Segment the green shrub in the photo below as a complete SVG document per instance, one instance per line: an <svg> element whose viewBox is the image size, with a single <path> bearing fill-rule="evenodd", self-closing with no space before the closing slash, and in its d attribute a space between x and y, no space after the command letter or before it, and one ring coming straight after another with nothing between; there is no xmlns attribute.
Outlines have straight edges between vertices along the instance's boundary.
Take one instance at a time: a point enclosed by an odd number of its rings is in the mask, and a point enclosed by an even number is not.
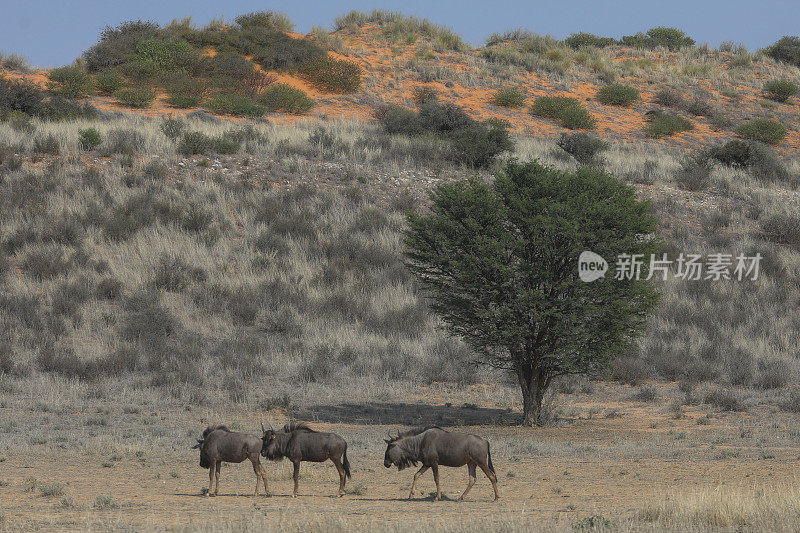
<svg viewBox="0 0 800 533"><path fill-rule="evenodd" d="M274 83L259 96L258 101L265 106L269 112L282 111L293 114L303 114L309 111L316 104L313 100L307 96L305 92L286 84L280 83Z"/></svg>
<svg viewBox="0 0 800 533"><path fill-rule="evenodd" d="M506 88L498 90L493 96L492 101L496 106L511 108L515 108L524 106L525 94L522 90L514 88Z"/></svg>
<svg viewBox="0 0 800 533"><path fill-rule="evenodd" d="M50 71L49 76L48 88L56 93L69 98L85 98L93 91L93 81L91 76L78 66L64 66Z"/></svg>
<svg viewBox="0 0 800 533"><path fill-rule="evenodd" d="M142 151L145 145L145 138L140 132L133 129L116 129L108 132L106 136L106 141L102 151L106 155L116 154L129 155L134 155Z"/></svg>
<svg viewBox="0 0 800 533"><path fill-rule="evenodd" d="M237 153L241 147L241 143L234 132L226 132L214 138L213 139L213 148L216 153L228 155Z"/></svg>
<svg viewBox="0 0 800 533"><path fill-rule="evenodd" d="M504 125L496 121L487 123L474 123L467 127L452 131L448 136L451 142L451 151L449 157L454 162L464 164L473 168L488 168L497 156L506 151L512 151L514 146Z"/></svg>
<svg viewBox="0 0 800 533"><path fill-rule="evenodd" d="M736 133L745 138L758 141L767 144L777 144L786 137L787 129L784 125L777 121L769 119L755 119L736 128Z"/></svg>
<svg viewBox="0 0 800 533"><path fill-rule="evenodd" d="M666 136L670 136L680 132L693 130L694 126L689 120L673 113L652 112L645 118L649 121L645 129L647 135L653 138L660 138Z"/></svg>
<svg viewBox="0 0 800 533"><path fill-rule="evenodd" d="M170 106L178 108L189 108L198 107L204 98L205 90L203 83L199 80L187 77L181 77L172 81L167 85L166 89L168 96L165 101Z"/></svg>
<svg viewBox="0 0 800 533"><path fill-rule="evenodd" d="M601 152L608 149L608 143L584 132L570 134L562 133L557 143L559 147L574 157L580 163L586 165L596 162L597 155Z"/></svg>
<svg viewBox="0 0 800 533"><path fill-rule="evenodd" d="M654 102L662 106L674 108L683 108L685 105L685 101L681 94L672 89L666 88L656 92Z"/></svg>
<svg viewBox="0 0 800 533"><path fill-rule="evenodd" d="M169 95L165 100L168 105L175 108L186 109L198 107L202 103L203 99L202 95L174 93Z"/></svg>
<svg viewBox="0 0 800 533"><path fill-rule="evenodd" d="M564 44L574 49L578 49L584 47L596 47L600 48L619 44L619 41L613 38L599 36L589 33L580 32L572 34L564 40Z"/></svg>
<svg viewBox="0 0 800 533"><path fill-rule="evenodd" d="M397 104L389 104L380 106L374 110L373 115L382 125L387 133L392 134L417 135L424 131L418 113Z"/></svg>
<svg viewBox="0 0 800 533"><path fill-rule="evenodd" d="M79 130L79 142L81 146L84 150L92 150L98 147L102 143L102 139L100 133L94 128L88 128L86 129Z"/></svg>
<svg viewBox="0 0 800 533"><path fill-rule="evenodd" d="M709 156L724 165L729 166L749 169L754 176L764 181L771 182L786 180L789 176L789 171L771 148L765 144L755 141L732 140L723 145L715 147L709 150Z"/></svg>
<svg viewBox="0 0 800 533"><path fill-rule="evenodd" d="M138 43L145 39L154 37L160 28L156 23L138 20L125 22L114 28L108 26L102 30L99 42L84 52L83 57L89 72L95 72L120 65L130 60L135 53Z"/></svg>
<svg viewBox="0 0 800 533"><path fill-rule="evenodd" d="M602 103L607 105L628 106L639 99L639 92L635 87L618 84L611 84L600 88L597 93L596 98Z"/></svg>
<svg viewBox="0 0 800 533"><path fill-rule="evenodd" d="M187 41L176 39L171 39L149 38L141 41L137 44L135 58L139 61L155 64L159 70L174 72L175 71L187 71L199 60L199 53Z"/></svg>
<svg viewBox="0 0 800 533"><path fill-rule="evenodd" d="M240 26L244 28L260 27L265 28L276 29L288 32L294 31L294 25L286 14L269 10L249 13L241 15L235 18L235 22Z"/></svg>
<svg viewBox="0 0 800 533"><path fill-rule="evenodd" d="M763 218L760 222L760 228L763 236L774 243L782 245L788 245L800 251L800 217L799 215L780 212L771 214Z"/></svg>
<svg viewBox="0 0 800 533"><path fill-rule="evenodd" d="M95 87L101 94L112 95L124 85L124 78L119 73L112 69L108 69L97 73L95 76Z"/></svg>
<svg viewBox="0 0 800 533"><path fill-rule="evenodd" d="M296 39L280 31L258 27L243 29L236 46L239 53L252 56L253 61L258 64L265 70L275 70L294 71L311 62L327 58L327 52L318 45L308 39Z"/></svg>
<svg viewBox="0 0 800 533"><path fill-rule="evenodd" d="M707 189L710 184L710 176L712 171L712 167L708 158L701 155L687 157L678 171L675 177L677 184L683 189L690 191L698 191Z"/></svg>
<svg viewBox="0 0 800 533"><path fill-rule="evenodd" d="M763 89L768 98L780 102L786 102L791 97L797 95L800 89L797 84L789 80L780 80L776 79L770 81L765 84Z"/></svg>
<svg viewBox="0 0 800 533"><path fill-rule="evenodd" d="M326 92L339 93L348 93L355 92L361 84L361 67L354 62L336 59L325 56L305 64L300 70L301 76L318 89Z"/></svg>
<svg viewBox="0 0 800 533"><path fill-rule="evenodd" d="M220 114L226 114L238 116L257 117L261 117L266 112L265 108L246 96L240 95L218 95L210 100L206 105L210 109L215 113Z"/></svg>
<svg viewBox="0 0 800 533"><path fill-rule="evenodd" d="M165 136L174 141L180 137L184 132L186 128L186 123L181 119L169 117L162 120L161 124L159 125L159 129L163 132Z"/></svg>
<svg viewBox="0 0 800 533"><path fill-rule="evenodd" d="M134 108L145 108L151 106L156 96L154 91L145 87L126 87L120 89L113 94L120 104Z"/></svg>
<svg viewBox="0 0 800 533"><path fill-rule="evenodd" d="M800 66L800 37L794 36L785 36L764 50L765 54L774 59L780 61L796 66Z"/></svg>
<svg viewBox="0 0 800 533"><path fill-rule="evenodd" d="M178 144L177 150L180 154L187 155L204 155L212 149L214 142L211 137L201 132L187 132L182 135Z"/></svg>
<svg viewBox="0 0 800 533"><path fill-rule="evenodd" d="M574 98L553 96L544 96L536 98L530 110L531 115L559 120L566 127L570 129L592 129L596 126L596 121L585 108L583 108L578 100Z"/></svg>
<svg viewBox="0 0 800 533"><path fill-rule="evenodd" d="M651 49L662 46L672 51L676 51L683 47L695 45L695 41L689 37L682 31L676 28L664 27L656 27L649 30L645 33L640 32L632 36L623 36L622 43L627 46Z"/></svg>

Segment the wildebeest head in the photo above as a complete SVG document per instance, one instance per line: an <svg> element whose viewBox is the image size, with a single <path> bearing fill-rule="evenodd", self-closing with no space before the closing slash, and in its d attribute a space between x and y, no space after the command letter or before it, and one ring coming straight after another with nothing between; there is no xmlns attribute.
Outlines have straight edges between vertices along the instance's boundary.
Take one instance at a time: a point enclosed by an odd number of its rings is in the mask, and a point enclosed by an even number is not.
<svg viewBox="0 0 800 533"><path fill-rule="evenodd" d="M417 464L417 459L402 446L403 437L398 434L395 438L390 435L388 439L384 439L387 445L384 461L384 467L389 468L393 465L397 466L399 471L413 464L415 467Z"/></svg>
<svg viewBox="0 0 800 533"><path fill-rule="evenodd" d="M278 444L277 440L278 434L269 422L269 429L265 429L262 422L261 426L262 428L262 444L261 455L270 460L279 460L283 458L283 456L280 450L278 450Z"/></svg>

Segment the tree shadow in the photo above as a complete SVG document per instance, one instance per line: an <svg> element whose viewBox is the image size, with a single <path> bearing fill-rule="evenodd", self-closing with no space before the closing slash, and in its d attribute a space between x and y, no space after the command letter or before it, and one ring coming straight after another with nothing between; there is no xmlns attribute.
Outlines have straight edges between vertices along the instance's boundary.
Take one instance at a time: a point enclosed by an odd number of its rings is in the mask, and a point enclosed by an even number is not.
<svg viewBox="0 0 800 533"><path fill-rule="evenodd" d="M475 425L494 425L505 426L518 424L522 417L509 409L504 410L478 407L467 404L460 406L456 406L377 402L368 402L361 404L347 403L335 405L314 405L296 409L291 415L296 419L332 423L343 423L361 425L395 425L415 426L438 425L442 426Z"/></svg>

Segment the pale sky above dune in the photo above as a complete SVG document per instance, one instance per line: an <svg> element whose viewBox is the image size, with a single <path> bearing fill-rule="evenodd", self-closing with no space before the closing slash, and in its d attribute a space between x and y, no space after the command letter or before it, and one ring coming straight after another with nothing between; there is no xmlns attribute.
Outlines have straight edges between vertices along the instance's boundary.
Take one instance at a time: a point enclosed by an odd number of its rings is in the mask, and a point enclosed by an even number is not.
<svg viewBox="0 0 800 533"><path fill-rule="evenodd" d="M351 10L389 9L428 18L437 23L451 27L473 45L481 45L489 34L519 27L560 38L581 31L616 37L661 25L679 27L699 42L716 45L725 40L741 43L752 49L766 46L784 35L800 33L800 3L796 0L729 0L725 1L679 0L662 1L602 0L588 1L570 0L490 2L486 0L437 1L421 0L370 2L359 0L316 2L300 0L277 0L270 2L247 0L206 1L198 0L134 0L130 1L106 0L0 0L0 52L24 54L36 66L54 66L69 63L95 42L102 27L133 19L152 20L163 24L173 19L191 16L200 25L215 17L230 19L247 12L268 9L283 11L289 15L300 32L306 32L314 25L330 26L336 16Z"/></svg>

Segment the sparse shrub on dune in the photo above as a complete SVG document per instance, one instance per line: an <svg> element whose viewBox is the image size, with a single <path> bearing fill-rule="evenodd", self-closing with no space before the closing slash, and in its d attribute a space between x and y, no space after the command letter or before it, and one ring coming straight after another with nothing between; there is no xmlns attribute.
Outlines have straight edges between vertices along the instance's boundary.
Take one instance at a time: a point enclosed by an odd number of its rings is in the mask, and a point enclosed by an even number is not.
<svg viewBox="0 0 800 533"><path fill-rule="evenodd" d="M639 92L635 87L618 84L611 84L600 88L597 93L596 97L601 103L609 105L628 106L639 99Z"/></svg>
<svg viewBox="0 0 800 533"><path fill-rule="evenodd" d="M648 123L645 129L646 134L650 137L659 138L666 136L670 136L680 132L689 131L694 128L693 124L687 119L676 114L665 112L650 112L646 117Z"/></svg>
<svg viewBox="0 0 800 533"><path fill-rule="evenodd" d="M791 97L800 93L800 88L797 84L790 80L784 79L769 80L765 85L763 89L768 98L780 102L787 102Z"/></svg>
<svg viewBox="0 0 800 533"><path fill-rule="evenodd" d="M205 92L205 85L199 80L188 77L182 77L170 82L167 86L167 96L166 103L173 107L180 108L189 108L198 107L204 98Z"/></svg>
<svg viewBox="0 0 800 533"><path fill-rule="evenodd" d="M287 32L294 32L294 25L289 17L285 13L268 10L248 13L236 17L235 22L240 26L244 28L260 27L265 28L276 29Z"/></svg>
<svg viewBox="0 0 800 533"><path fill-rule="evenodd" d="M767 239L779 245L787 245L797 250L800 250L800 215L784 212L774 212L761 219L760 224L761 234Z"/></svg>
<svg viewBox="0 0 800 533"><path fill-rule="evenodd" d="M138 20L125 22L115 27L105 27L101 33L99 42L84 52L83 56L89 71L93 72L120 65L133 57L138 43L143 40L155 36L159 29L156 23Z"/></svg>
<svg viewBox="0 0 800 533"><path fill-rule="evenodd" d="M91 76L78 66L65 66L54 69L49 72L49 76L48 88L53 91L63 96L70 98L86 98L93 90L94 83Z"/></svg>
<svg viewBox="0 0 800 533"><path fill-rule="evenodd" d="M145 87L125 87L116 91L114 94L119 103L125 106L135 108L145 108L151 106L156 96L154 91Z"/></svg>
<svg viewBox="0 0 800 533"><path fill-rule="evenodd" d="M578 32L570 35L563 41L566 45L576 50L585 47L594 47L601 48L618 44L620 42L614 38L598 36L590 33Z"/></svg>
<svg viewBox="0 0 800 533"><path fill-rule="evenodd" d="M79 130L79 143L84 150L93 150L100 146L102 142L102 138L99 132L94 128L89 128L85 129Z"/></svg>
<svg viewBox="0 0 800 533"><path fill-rule="evenodd" d="M568 97L550 96L537 97L529 112L533 115L548 118L560 121L563 125L569 129L594 129L596 125L596 120L580 103L577 99Z"/></svg>
<svg viewBox="0 0 800 533"><path fill-rule="evenodd" d="M315 105L314 101L306 95L304 91L282 83L274 83L258 96L258 100L269 112L281 111L293 114L305 114Z"/></svg>
<svg viewBox="0 0 800 533"><path fill-rule="evenodd" d="M228 114L236 116L261 117L266 111L264 106L260 105L247 96L239 95L218 95L208 101L206 106L215 113L220 114Z"/></svg>
<svg viewBox="0 0 800 533"><path fill-rule="evenodd" d="M349 93L354 92L360 87L362 71L359 65L351 61L334 59L326 56L318 58L303 65L299 72L301 76L322 91L334 93Z"/></svg>
<svg viewBox="0 0 800 533"><path fill-rule="evenodd" d="M658 27L649 29L646 33L640 32L634 35L622 37L622 44L633 47L651 49L661 46L673 51L679 50L681 48L694 45L695 41L679 29L667 27Z"/></svg>
<svg viewBox="0 0 800 533"><path fill-rule="evenodd" d="M784 36L775 43L764 50L764 53L775 60L784 62L796 66L800 66L800 37L794 36Z"/></svg>
<svg viewBox="0 0 800 533"><path fill-rule="evenodd" d="M787 133L787 128L778 121L770 119L756 119L739 126L735 130L737 134L745 138L769 144L777 144L784 139Z"/></svg>
<svg viewBox="0 0 800 533"><path fill-rule="evenodd" d="M776 182L786 180L789 176L789 172L772 148L758 141L744 141L735 139L723 145L714 147L709 150L709 156L724 165L731 167L745 168L749 170L753 176L767 182Z"/></svg>
<svg viewBox="0 0 800 533"><path fill-rule="evenodd" d="M124 85L124 78L113 68L98 72L95 76L95 87L101 94L108 95L112 95Z"/></svg>
<svg viewBox="0 0 800 533"><path fill-rule="evenodd" d="M558 141L558 146L571 155L580 163L586 165L598 162L598 155L609 147L608 143L585 132L580 132L571 134L562 133Z"/></svg>
<svg viewBox="0 0 800 533"><path fill-rule="evenodd" d="M514 88L499 89L493 96L491 101L498 106L510 108L516 108L524 105L525 97L524 91Z"/></svg>

